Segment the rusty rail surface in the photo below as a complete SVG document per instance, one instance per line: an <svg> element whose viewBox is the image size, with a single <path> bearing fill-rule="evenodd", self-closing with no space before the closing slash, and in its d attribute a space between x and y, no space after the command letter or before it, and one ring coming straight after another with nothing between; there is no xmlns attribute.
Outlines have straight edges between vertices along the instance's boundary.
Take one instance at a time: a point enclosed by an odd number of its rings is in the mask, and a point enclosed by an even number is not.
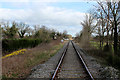
<svg viewBox="0 0 120 80"><path fill-rule="evenodd" d="M67 51L70 40L67 44L67 45L64 50L60 59L56 69L51 79L52 80L54 80L56 76L61 64L62 64L63 59Z"/></svg>
<svg viewBox="0 0 120 80"><path fill-rule="evenodd" d="M55 70L55 71L52 76L51 80L55 80L55 78L58 72L63 61L64 57L66 53L70 42L71 42L75 51L79 57L80 61L82 62L83 66L88 74L90 78L90 80L94 80L94 79L87 66L85 62L80 54L80 53L76 48L73 42L71 41L70 40L67 44L67 45L64 50L58 64Z"/></svg>
<svg viewBox="0 0 120 80"><path fill-rule="evenodd" d="M71 41L75 50L83 64L87 72L91 79L91 80L95 80L94 79L87 66L85 62L80 54L80 53L76 48L73 42Z"/></svg>

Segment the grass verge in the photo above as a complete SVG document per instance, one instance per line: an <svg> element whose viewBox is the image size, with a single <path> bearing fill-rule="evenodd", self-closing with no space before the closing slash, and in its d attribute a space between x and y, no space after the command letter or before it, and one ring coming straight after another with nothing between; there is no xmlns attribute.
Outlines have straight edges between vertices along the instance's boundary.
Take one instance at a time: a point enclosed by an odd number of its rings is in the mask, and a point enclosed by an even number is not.
<svg viewBox="0 0 120 80"><path fill-rule="evenodd" d="M2 72L3 80L5 79L12 78L18 78L16 79L21 78L25 78L30 74L31 70L31 68L46 61L51 57L55 55L59 50L59 49L63 47L63 43L61 43L57 41L53 41L47 44L42 44L34 48L30 49L29 50L25 52L25 54L14 56L6 58L5 57L2 61Z"/></svg>
<svg viewBox="0 0 120 80"><path fill-rule="evenodd" d="M44 50L41 52L35 52L29 56L31 56L32 57L28 57L26 60L26 66L29 67L27 66L32 66L38 63L42 63L46 61L51 57L55 55L59 50L59 49L63 47L63 44L60 43L59 45L56 45L52 47L48 50Z"/></svg>
<svg viewBox="0 0 120 80"><path fill-rule="evenodd" d="M105 47L106 46L104 42L103 47L101 50L99 46L99 43L98 42L91 42L91 48L90 49L85 50L90 55L94 57L97 59L97 61L101 63L101 65L103 65L103 66L111 66L119 70L119 71L120 72L120 64L119 63L120 63L120 56L118 56L118 55L114 54L113 46L110 47L110 49L108 50L106 52ZM120 77L120 75L119 76ZM119 73L120 74L120 73Z"/></svg>

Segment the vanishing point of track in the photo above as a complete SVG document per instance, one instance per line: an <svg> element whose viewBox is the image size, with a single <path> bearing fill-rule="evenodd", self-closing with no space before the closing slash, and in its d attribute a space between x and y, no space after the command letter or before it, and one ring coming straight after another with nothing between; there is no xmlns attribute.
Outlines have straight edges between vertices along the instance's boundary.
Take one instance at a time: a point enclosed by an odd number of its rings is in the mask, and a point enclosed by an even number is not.
<svg viewBox="0 0 120 80"><path fill-rule="evenodd" d="M54 73L53 74L51 78L51 80L62 79L81 79L94 80L93 76L92 75L87 67L86 63L85 62L80 54L79 50L77 50L77 49L74 42L70 41L67 43L67 45L64 50L57 66Z"/></svg>

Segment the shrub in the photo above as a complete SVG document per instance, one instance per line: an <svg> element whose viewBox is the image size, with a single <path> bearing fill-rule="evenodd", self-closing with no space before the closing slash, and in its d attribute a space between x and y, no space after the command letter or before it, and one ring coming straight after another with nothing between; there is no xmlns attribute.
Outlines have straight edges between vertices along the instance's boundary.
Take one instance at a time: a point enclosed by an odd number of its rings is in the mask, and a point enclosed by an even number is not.
<svg viewBox="0 0 120 80"><path fill-rule="evenodd" d="M8 57L21 54L25 54L23 53L27 50L25 49L20 49L22 50L15 51L10 54L3 56L2 59Z"/></svg>
<svg viewBox="0 0 120 80"><path fill-rule="evenodd" d="M10 52L18 49L26 48L30 48L29 47L31 48L34 47L43 42L41 39L5 39L3 40L2 41L2 51L4 52L8 51L6 52ZM45 41L48 42L48 40Z"/></svg>
<svg viewBox="0 0 120 80"><path fill-rule="evenodd" d="M111 45L107 45L107 43L104 47L103 51L107 52L112 50L112 46Z"/></svg>
<svg viewBox="0 0 120 80"><path fill-rule="evenodd" d="M109 64L113 64L113 57L112 53L108 52L107 53L106 59Z"/></svg>
<svg viewBox="0 0 120 80"><path fill-rule="evenodd" d="M108 53L110 54L107 54L107 58L106 59L109 64L120 69L120 57L117 55L113 55L112 53Z"/></svg>
<svg viewBox="0 0 120 80"><path fill-rule="evenodd" d="M120 69L120 57L116 55L113 57L113 65L118 68Z"/></svg>

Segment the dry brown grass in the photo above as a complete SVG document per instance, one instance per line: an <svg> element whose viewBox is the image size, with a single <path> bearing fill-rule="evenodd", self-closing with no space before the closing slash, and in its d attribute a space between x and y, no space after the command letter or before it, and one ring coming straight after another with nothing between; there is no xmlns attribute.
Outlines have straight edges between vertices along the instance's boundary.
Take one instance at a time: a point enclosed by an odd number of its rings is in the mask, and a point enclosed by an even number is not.
<svg viewBox="0 0 120 80"><path fill-rule="evenodd" d="M49 43L43 43L36 47L31 49L29 49L24 53L26 54L10 57L6 58L2 60L2 72L3 78L24 78L30 74L31 70L31 68L35 66L36 65L40 64L44 62L50 58L52 56L61 48L63 44L60 43L60 40L54 40L56 41L52 41Z"/></svg>

